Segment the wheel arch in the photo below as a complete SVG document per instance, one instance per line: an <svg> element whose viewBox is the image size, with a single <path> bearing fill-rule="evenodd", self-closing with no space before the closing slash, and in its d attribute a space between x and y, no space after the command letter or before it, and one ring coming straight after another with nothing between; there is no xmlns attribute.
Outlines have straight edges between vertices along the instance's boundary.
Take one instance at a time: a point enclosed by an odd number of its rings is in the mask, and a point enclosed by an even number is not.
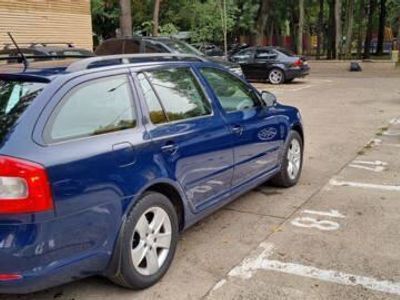
<svg viewBox="0 0 400 300"><path fill-rule="evenodd" d="M150 183L143 188L136 196L131 202L131 204L126 210L123 216L120 228L115 242L113 247L113 251L107 268L104 273L105 276L112 278L116 276L120 273L121 241L122 232L124 231L125 221L130 211L131 211L138 199L146 193L151 192L157 192L162 194L168 198L174 206L178 216L179 224L179 231L182 231L185 227L185 206L183 192L176 183L168 179L164 180L160 179Z"/></svg>
<svg viewBox="0 0 400 300"><path fill-rule="evenodd" d="M304 145L304 132L303 127L300 123L296 123L291 126L291 130L296 131L300 136L302 140L302 141Z"/></svg>

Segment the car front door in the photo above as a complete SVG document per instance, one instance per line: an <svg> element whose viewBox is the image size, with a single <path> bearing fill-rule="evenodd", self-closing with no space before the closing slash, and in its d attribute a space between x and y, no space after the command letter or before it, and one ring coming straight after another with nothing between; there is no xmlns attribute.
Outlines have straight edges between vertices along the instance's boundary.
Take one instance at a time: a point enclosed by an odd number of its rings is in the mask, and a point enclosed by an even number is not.
<svg viewBox="0 0 400 300"><path fill-rule="evenodd" d="M247 79L251 79L255 78L254 65L254 50L252 49L245 49L233 55L231 59L233 63L234 62L240 64L240 65L242 69L243 73Z"/></svg>
<svg viewBox="0 0 400 300"><path fill-rule="evenodd" d="M214 68L206 67L200 69L201 74L205 77L219 102L224 113L224 117L231 130L234 140L234 175L232 185L235 187L248 182L257 177L272 171L278 167L280 149L284 142L285 132L285 127L280 118L276 118L266 106L262 105L260 98L252 88L241 80L228 72Z"/></svg>
<svg viewBox="0 0 400 300"><path fill-rule="evenodd" d="M145 105L144 109L150 120L146 127L152 141L154 160L165 167L170 177L179 182L192 206L195 213L199 212L215 204L230 191L233 172L233 160L232 137L230 132L215 105L208 97L202 87L198 78L190 67L174 67L159 69L149 69L137 71L136 79L142 91L142 101Z"/></svg>

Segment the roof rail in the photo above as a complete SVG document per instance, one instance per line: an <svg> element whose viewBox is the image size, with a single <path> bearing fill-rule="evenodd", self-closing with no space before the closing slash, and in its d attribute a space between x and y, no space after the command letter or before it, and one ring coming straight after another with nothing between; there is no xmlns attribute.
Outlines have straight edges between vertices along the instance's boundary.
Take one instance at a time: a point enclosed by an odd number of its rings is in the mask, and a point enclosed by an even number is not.
<svg viewBox="0 0 400 300"><path fill-rule="evenodd" d="M74 72L98 67L118 65L131 64L137 62L149 62L166 61L188 60L205 61L205 59L198 56L187 54L161 53L153 53L149 54L129 54L113 55L93 57L88 58L77 61L72 63L66 70L68 72Z"/></svg>
<svg viewBox="0 0 400 300"><path fill-rule="evenodd" d="M67 45L68 48L74 48L75 46L76 45L72 42L29 42L25 43L19 43L19 45L26 45L30 48L37 46L47 47L49 45ZM4 51L5 50L11 49L10 47L14 45L11 43L2 43Z"/></svg>

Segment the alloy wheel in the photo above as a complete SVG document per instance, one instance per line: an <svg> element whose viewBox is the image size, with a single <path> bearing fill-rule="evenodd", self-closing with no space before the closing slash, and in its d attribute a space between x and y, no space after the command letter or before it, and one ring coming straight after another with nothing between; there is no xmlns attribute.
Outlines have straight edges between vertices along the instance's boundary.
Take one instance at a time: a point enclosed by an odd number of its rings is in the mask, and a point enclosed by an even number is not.
<svg viewBox="0 0 400 300"><path fill-rule="evenodd" d="M168 255L171 246L172 230L171 219L165 210L159 207L151 207L144 212L139 219L136 225L132 239L132 244L131 255L133 264L136 270L141 274L147 276L151 276L158 272L163 265Z"/></svg>
<svg viewBox="0 0 400 300"><path fill-rule="evenodd" d="M301 154L302 156L300 142L296 139L292 139L291 144L290 142L289 148L287 154L287 158L288 162L287 166L287 170L289 178L292 180L296 179L299 173L301 164Z"/></svg>
<svg viewBox="0 0 400 300"><path fill-rule="evenodd" d="M275 69L271 71L269 75L269 79L270 83L274 84L278 84L282 83L283 79L283 75L284 76L282 71L277 69Z"/></svg>

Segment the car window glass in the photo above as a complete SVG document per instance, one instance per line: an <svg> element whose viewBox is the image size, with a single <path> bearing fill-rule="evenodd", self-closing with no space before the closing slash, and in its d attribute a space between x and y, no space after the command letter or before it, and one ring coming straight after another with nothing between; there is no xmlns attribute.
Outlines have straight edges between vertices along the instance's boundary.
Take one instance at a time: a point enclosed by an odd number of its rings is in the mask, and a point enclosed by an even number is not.
<svg viewBox="0 0 400 300"><path fill-rule="evenodd" d="M146 103L148 107L150 118L153 124L157 124L164 123L168 121L165 113L161 105L160 101L154 91L152 87L143 73L142 73L138 75L138 77L140 84Z"/></svg>
<svg viewBox="0 0 400 300"><path fill-rule="evenodd" d="M96 55L108 55L121 54L123 50L123 46L124 40L116 39L111 39L104 42L98 46L95 52Z"/></svg>
<svg viewBox="0 0 400 300"><path fill-rule="evenodd" d="M64 98L55 113L50 122L50 129L48 132L48 138L52 141L56 141L97 135L125 129L136 127L136 114L132 103L131 92L128 77L124 75L104 78L92 81L77 87Z"/></svg>
<svg viewBox="0 0 400 300"><path fill-rule="evenodd" d="M245 58L251 58L253 54L253 50L249 49L245 50L243 50L239 52L236 54L235 55L236 57Z"/></svg>
<svg viewBox="0 0 400 300"><path fill-rule="evenodd" d="M145 49L144 47L145 53L167 53L168 51L158 43L157 43L150 41L145 41Z"/></svg>
<svg viewBox="0 0 400 300"><path fill-rule="evenodd" d="M177 68L175 69L167 69L148 72L145 73L157 93L164 108L169 121L173 121L202 116L211 114L211 106L204 94L199 84L190 69L186 68Z"/></svg>
<svg viewBox="0 0 400 300"><path fill-rule="evenodd" d="M255 93L243 82L229 73L217 69L211 68L202 68L201 72L207 80L214 91L223 108L226 112L230 112L243 110L252 108L259 105L259 101Z"/></svg>
<svg viewBox="0 0 400 300"><path fill-rule="evenodd" d="M261 59L275 59L277 56L278 55L274 52L270 50L257 50L256 54L256 58Z"/></svg>

